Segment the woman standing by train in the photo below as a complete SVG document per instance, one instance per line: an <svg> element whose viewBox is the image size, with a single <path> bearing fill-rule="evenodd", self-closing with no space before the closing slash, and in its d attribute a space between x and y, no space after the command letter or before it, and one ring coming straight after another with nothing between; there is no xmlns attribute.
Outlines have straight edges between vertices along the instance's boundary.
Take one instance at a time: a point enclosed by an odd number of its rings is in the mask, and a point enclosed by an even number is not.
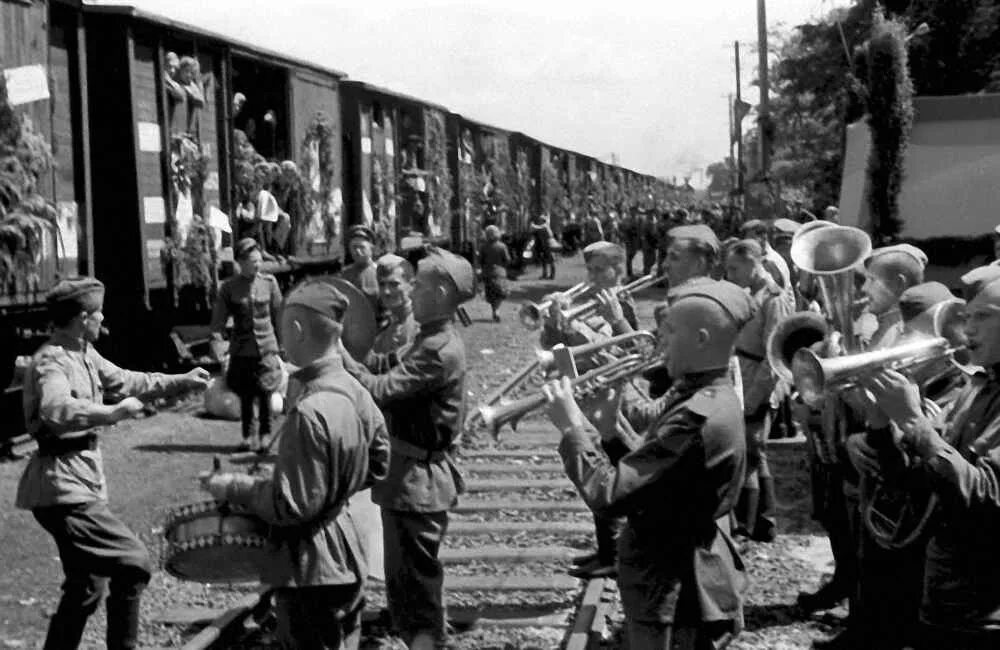
<svg viewBox="0 0 1000 650"><path fill-rule="evenodd" d="M510 256L507 246L500 241L501 237L500 229L494 225L486 226L485 233L486 240L480 252L480 263L486 301L491 305L493 321L500 322L498 310L504 299L509 296L507 281L507 269L511 262Z"/></svg>

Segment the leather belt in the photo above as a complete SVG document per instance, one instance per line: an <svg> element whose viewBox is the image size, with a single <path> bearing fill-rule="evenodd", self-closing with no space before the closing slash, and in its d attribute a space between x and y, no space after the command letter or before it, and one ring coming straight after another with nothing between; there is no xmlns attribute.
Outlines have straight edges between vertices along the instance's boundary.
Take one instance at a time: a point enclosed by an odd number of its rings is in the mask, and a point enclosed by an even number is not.
<svg viewBox="0 0 1000 650"><path fill-rule="evenodd" d="M428 450L398 438L394 437L390 439L390 448L392 452L396 452L405 457L428 463L439 462L447 459L448 455L446 451L442 450Z"/></svg>
<svg viewBox="0 0 1000 650"><path fill-rule="evenodd" d="M735 352L736 355L747 359L754 362L760 363L765 361L765 357L740 349L736 349Z"/></svg>
<svg viewBox="0 0 1000 650"><path fill-rule="evenodd" d="M97 434L89 434L82 436L78 436L70 438L47 437L37 439L38 449L39 456L58 456L74 452L97 449Z"/></svg>

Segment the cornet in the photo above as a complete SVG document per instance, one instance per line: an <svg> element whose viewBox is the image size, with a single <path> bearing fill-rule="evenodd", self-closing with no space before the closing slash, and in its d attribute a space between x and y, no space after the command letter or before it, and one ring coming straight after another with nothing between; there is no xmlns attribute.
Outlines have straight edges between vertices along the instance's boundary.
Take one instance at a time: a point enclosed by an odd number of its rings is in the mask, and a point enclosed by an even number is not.
<svg viewBox="0 0 1000 650"><path fill-rule="evenodd" d="M656 276L652 274L647 274L622 287L615 289L616 294L620 296L632 294L659 283L667 279L666 275ZM579 305L563 310L563 318L567 322L582 318L587 318L598 310L601 304L599 299L595 297L588 301Z"/></svg>
<svg viewBox="0 0 1000 650"><path fill-rule="evenodd" d="M524 326L529 329L537 329L541 327L542 321L546 316L548 311L554 304L554 300L549 300L539 303L527 303L522 306L519 311L519 319ZM591 287L588 283L582 282L561 293L561 295L571 302L589 291Z"/></svg>
<svg viewBox="0 0 1000 650"><path fill-rule="evenodd" d="M610 348L620 347L627 344L638 352L644 351L647 357L651 355L657 343L656 337L652 332L640 330L623 334L600 341L569 347L569 352L575 360L603 352L609 352ZM555 357L553 352L549 350L540 350L536 352L538 365L544 370L551 370L555 364Z"/></svg>

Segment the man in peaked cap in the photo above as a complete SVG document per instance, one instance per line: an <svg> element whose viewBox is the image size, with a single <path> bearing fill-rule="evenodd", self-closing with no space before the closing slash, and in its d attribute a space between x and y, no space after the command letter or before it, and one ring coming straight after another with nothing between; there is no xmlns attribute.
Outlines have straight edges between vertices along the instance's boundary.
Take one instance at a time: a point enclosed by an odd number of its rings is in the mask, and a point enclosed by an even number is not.
<svg viewBox="0 0 1000 650"><path fill-rule="evenodd" d="M209 374L200 367L180 376L126 371L103 358L92 345L101 334L105 286L93 277L59 281L46 298L54 332L35 354L24 378L24 418L28 431L38 443L38 449L28 462L17 488L16 507L29 510L56 542L65 575L60 602L49 624L45 648L78 648L87 620L108 590L107 644L109 648L137 648L140 596L151 576L152 564L144 544L110 511L98 436L106 426L141 415L144 405L137 396L148 398L207 385ZM104 403L108 394L129 396L110 406Z"/></svg>
<svg viewBox="0 0 1000 650"><path fill-rule="evenodd" d="M279 356L278 319L282 298L281 291L275 276L261 271L262 255L257 242L249 237L238 241L234 250L239 267L239 273L225 280L220 286L213 310L210 328L214 339L221 341L229 318L233 321L228 350L229 360L226 376L226 385L239 397L242 438L241 448L261 451L267 447L272 427L271 395L279 389L283 374L283 367Z"/></svg>
<svg viewBox="0 0 1000 650"><path fill-rule="evenodd" d="M545 386L550 402L549 417L563 434L559 449L568 475L592 509L627 516L627 524L619 539L619 587L625 612L629 647L635 650L681 648L723 647L742 627L742 591L745 584L741 561L727 533L728 517L737 499L745 471L745 438L742 410L727 370L738 332L754 314L754 304L743 289L725 281L710 281L681 288L660 321L666 344L665 360L675 381L672 389L652 406L626 404L622 407L634 426L646 432L640 445L615 464L593 444L593 434L615 410L620 397L612 390L583 406L594 417L591 423L577 405L568 379Z"/></svg>
<svg viewBox="0 0 1000 650"><path fill-rule="evenodd" d="M447 528L448 511L456 505L463 481L450 455L461 433L466 361L464 345L453 324L458 307L475 294L475 278L469 261L443 250L430 248L427 255L419 261L412 296L414 318L421 328L411 346L400 357L396 366L376 375L344 353L347 369L370 393L385 415L391 438L391 471L389 477L373 488L373 501L381 506L384 535L386 588L389 609L395 626L409 647L440 647L446 643L445 607L443 588L444 571L438 555Z"/></svg>
<svg viewBox="0 0 1000 650"><path fill-rule="evenodd" d="M772 542L776 534L776 496L773 479L767 460L767 439L779 400L775 393L777 379L767 360L767 342L775 327L794 311L794 298L789 290L780 288L763 266L764 254L758 240L746 239L736 243L727 251L725 266L727 279L748 290L757 307L755 316L741 331L737 340L736 353L740 363L747 434L748 472L736 513L737 524L752 540Z"/></svg>
<svg viewBox="0 0 1000 650"><path fill-rule="evenodd" d="M279 639L286 648L357 648L360 640L363 587L368 571L362 532L346 506L351 496L388 476L389 444L384 418L368 392L344 370L339 341L349 300L331 284L315 281L297 286L287 295L281 317L282 338L289 361L299 368L293 376L304 388L283 424L274 472L265 477L242 474L211 474L202 479L203 487L219 500L244 507L279 530L270 548L270 560L263 572L261 581L275 589Z"/></svg>
<svg viewBox="0 0 1000 650"><path fill-rule="evenodd" d="M996 370L1000 367L1000 277L989 280L996 272L976 269L963 277L969 299L964 330L971 362L987 370L976 374L957 400L942 430L923 413L919 387L897 371L882 370L865 383L883 417L871 424L897 440L929 480L930 487L938 497L936 516L929 526L920 615L919 647L980 649L1000 647L1000 581L996 572L996 540L1000 532L1000 498L992 487L1000 483L1000 438L995 434L1000 427L1000 383Z"/></svg>
<svg viewBox="0 0 1000 650"><path fill-rule="evenodd" d="M378 308L378 298L379 290L376 267L374 259L374 245L375 237L373 232L368 226L358 224L348 228L348 248L352 261L350 265L343 269L341 276L359 289L368 297L374 310Z"/></svg>

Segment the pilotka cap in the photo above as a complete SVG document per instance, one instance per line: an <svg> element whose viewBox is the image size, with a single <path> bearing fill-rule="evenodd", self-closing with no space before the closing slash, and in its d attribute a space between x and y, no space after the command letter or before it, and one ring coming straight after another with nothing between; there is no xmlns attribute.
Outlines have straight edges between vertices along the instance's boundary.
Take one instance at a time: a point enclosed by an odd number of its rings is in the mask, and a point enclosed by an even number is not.
<svg viewBox="0 0 1000 650"><path fill-rule="evenodd" d="M284 306L288 307L297 305L315 312L328 318L339 321L350 304L349 299L335 287L331 284L321 281L311 281L298 286L291 291L285 299Z"/></svg>

